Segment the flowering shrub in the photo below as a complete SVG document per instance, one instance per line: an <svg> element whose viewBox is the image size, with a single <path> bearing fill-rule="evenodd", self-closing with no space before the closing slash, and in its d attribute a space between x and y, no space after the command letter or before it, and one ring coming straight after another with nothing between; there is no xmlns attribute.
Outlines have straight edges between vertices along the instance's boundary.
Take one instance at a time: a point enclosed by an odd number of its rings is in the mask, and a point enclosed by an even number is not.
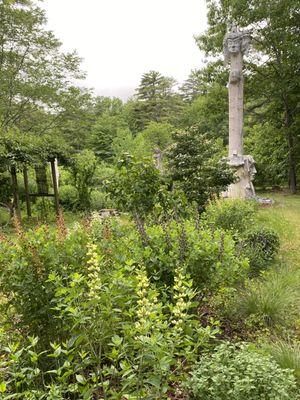
<svg viewBox="0 0 300 400"><path fill-rule="evenodd" d="M48 281L50 274L58 273L62 279L77 271L86 259L86 244L88 240L88 233L83 229L70 231L67 235L63 226L60 223L57 230L44 226L40 226L25 233L20 231L17 242L4 241L0 242L0 279L1 291L5 297L5 304L2 304L2 313L6 315L10 325L12 324L14 329L25 331L29 335L40 337L39 344L61 339L59 323L55 318L57 313L53 308L54 288ZM10 315L10 311L14 316Z"/></svg>
<svg viewBox="0 0 300 400"><path fill-rule="evenodd" d="M1 338L2 346L0 358L0 387L1 399L58 399L75 398L90 399L94 397L115 399L128 398L162 399L179 389L180 383L186 379L188 369L194 364L201 349L209 347L219 330L213 325L202 328L195 314L195 292L184 262L176 265L172 272L174 285L169 286L169 296L163 296L154 283L154 275L149 274L150 264L145 265L145 250L140 235L130 223L114 220L110 222L94 219L67 229L60 220L58 230L46 226L24 233L20 227L19 235L13 243L3 239L0 244L0 282L3 295L2 314L5 330ZM153 259L153 267L157 261Z"/></svg>
<svg viewBox="0 0 300 400"><path fill-rule="evenodd" d="M230 234L219 229L213 230L209 228L196 229L194 221L187 221L180 223L173 221L160 225L144 226L140 234L135 230L129 230L126 226L122 232L112 226L112 234L114 238L110 244L112 257L118 259L126 255L135 263L145 265L148 274L152 281L164 289L172 286L174 281L174 274L177 267L184 265L191 277L197 290L213 291L223 286L232 285L244 279L248 270L248 263L246 259L236 256L235 243Z"/></svg>

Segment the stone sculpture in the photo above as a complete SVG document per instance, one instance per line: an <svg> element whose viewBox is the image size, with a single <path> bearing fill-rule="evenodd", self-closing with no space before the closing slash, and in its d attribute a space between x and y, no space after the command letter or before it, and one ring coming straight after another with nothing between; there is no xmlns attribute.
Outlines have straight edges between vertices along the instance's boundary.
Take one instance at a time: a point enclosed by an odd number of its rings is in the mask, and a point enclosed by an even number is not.
<svg viewBox="0 0 300 400"><path fill-rule="evenodd" d="M252 181L256 172L253 157L243 154L243 57L248 51L251 39L251 31L247 30L241 31L233 24L223 40L223 46L225 63L230 63L230 71L228 87L229 97L229 151L228 164L235 170L236 182L229 186L225 196L231 198L250 198L255 197L255 191Z"/></svg>
<svg viewBox="0 0 300 400"><path fill-rule="evenodd" d="M163 174L164 172L164 167L163 163L164 153L160 148L155 148L154 151L154 155L153 155L156 168Z"/></svg>

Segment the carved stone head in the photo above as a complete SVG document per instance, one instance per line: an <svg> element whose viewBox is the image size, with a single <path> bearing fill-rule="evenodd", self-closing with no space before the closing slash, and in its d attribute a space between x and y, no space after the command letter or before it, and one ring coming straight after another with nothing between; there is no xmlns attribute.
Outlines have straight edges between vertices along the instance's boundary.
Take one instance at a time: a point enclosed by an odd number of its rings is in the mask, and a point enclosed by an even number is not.
<svg viewBox="0 0 300 400"><path fill-rule="evenodd" d="M228 50L229 53L236 54L240 52L241 48L241 42L239 38L228 38L227 44Z"/></svg>
<svg viewBox="0 0 300 400"><path fill-rule="evenodd" d="M235 55L239 53L246 54L249 48L251 39L251 33L249 30L245 31L241 31L235 26L237 25L232 24L229 31L225 36L223 42L223 51L226 64L230 61L230 55Z"/></svg>

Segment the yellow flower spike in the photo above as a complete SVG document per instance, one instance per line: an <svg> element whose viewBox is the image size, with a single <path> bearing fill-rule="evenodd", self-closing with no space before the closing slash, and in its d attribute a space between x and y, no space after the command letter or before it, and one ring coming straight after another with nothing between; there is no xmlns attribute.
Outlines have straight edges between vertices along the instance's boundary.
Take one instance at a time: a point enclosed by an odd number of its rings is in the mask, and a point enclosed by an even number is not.
<svg viewBox="0 0 300 400"><path fill-rule="evenodd" d="M101 289L100 266L101 257L97 252L97 247L96 245L92 243L88 243L87 246L87 250L88 248L87 254L89 258L87 261L88 279L88 284L89 288L88 297L92 299L99 298L99 290Z"/></svg>

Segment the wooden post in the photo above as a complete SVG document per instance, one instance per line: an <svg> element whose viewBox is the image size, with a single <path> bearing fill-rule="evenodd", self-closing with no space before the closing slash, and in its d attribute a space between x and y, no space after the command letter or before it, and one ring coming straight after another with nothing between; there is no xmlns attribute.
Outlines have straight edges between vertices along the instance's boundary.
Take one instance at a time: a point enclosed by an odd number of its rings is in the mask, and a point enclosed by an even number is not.
<svg viewBox="0 0 300 400"><path fill-rule="evenodd" d="M52 177L54 193L54 199L56 215L58 216L59 214L59 207L60 209L59 202L59 198L58 187L56 170L55 161L54 159L50 161L51 167Z"/></svg>
<svg viewBox="0 0 300 400"><path fill-rule="evenodd" d="M18 188L17 174L16 167L13 165L11 168L10 173L11 171L12 186L14 202L14 206L16 211L16 214L19 220L21 220L21 215L19 199Z"/></svg>
<svg viewBox="0 0 300 400"><path fill-rule="evenodd" d="M28 166L24 165L23 170L24 186L25 190L26 208L27 212L27 216L30 218L32 214L31 213L30 197L29 192L29 187L28 172L27 167Z"/></svg>

